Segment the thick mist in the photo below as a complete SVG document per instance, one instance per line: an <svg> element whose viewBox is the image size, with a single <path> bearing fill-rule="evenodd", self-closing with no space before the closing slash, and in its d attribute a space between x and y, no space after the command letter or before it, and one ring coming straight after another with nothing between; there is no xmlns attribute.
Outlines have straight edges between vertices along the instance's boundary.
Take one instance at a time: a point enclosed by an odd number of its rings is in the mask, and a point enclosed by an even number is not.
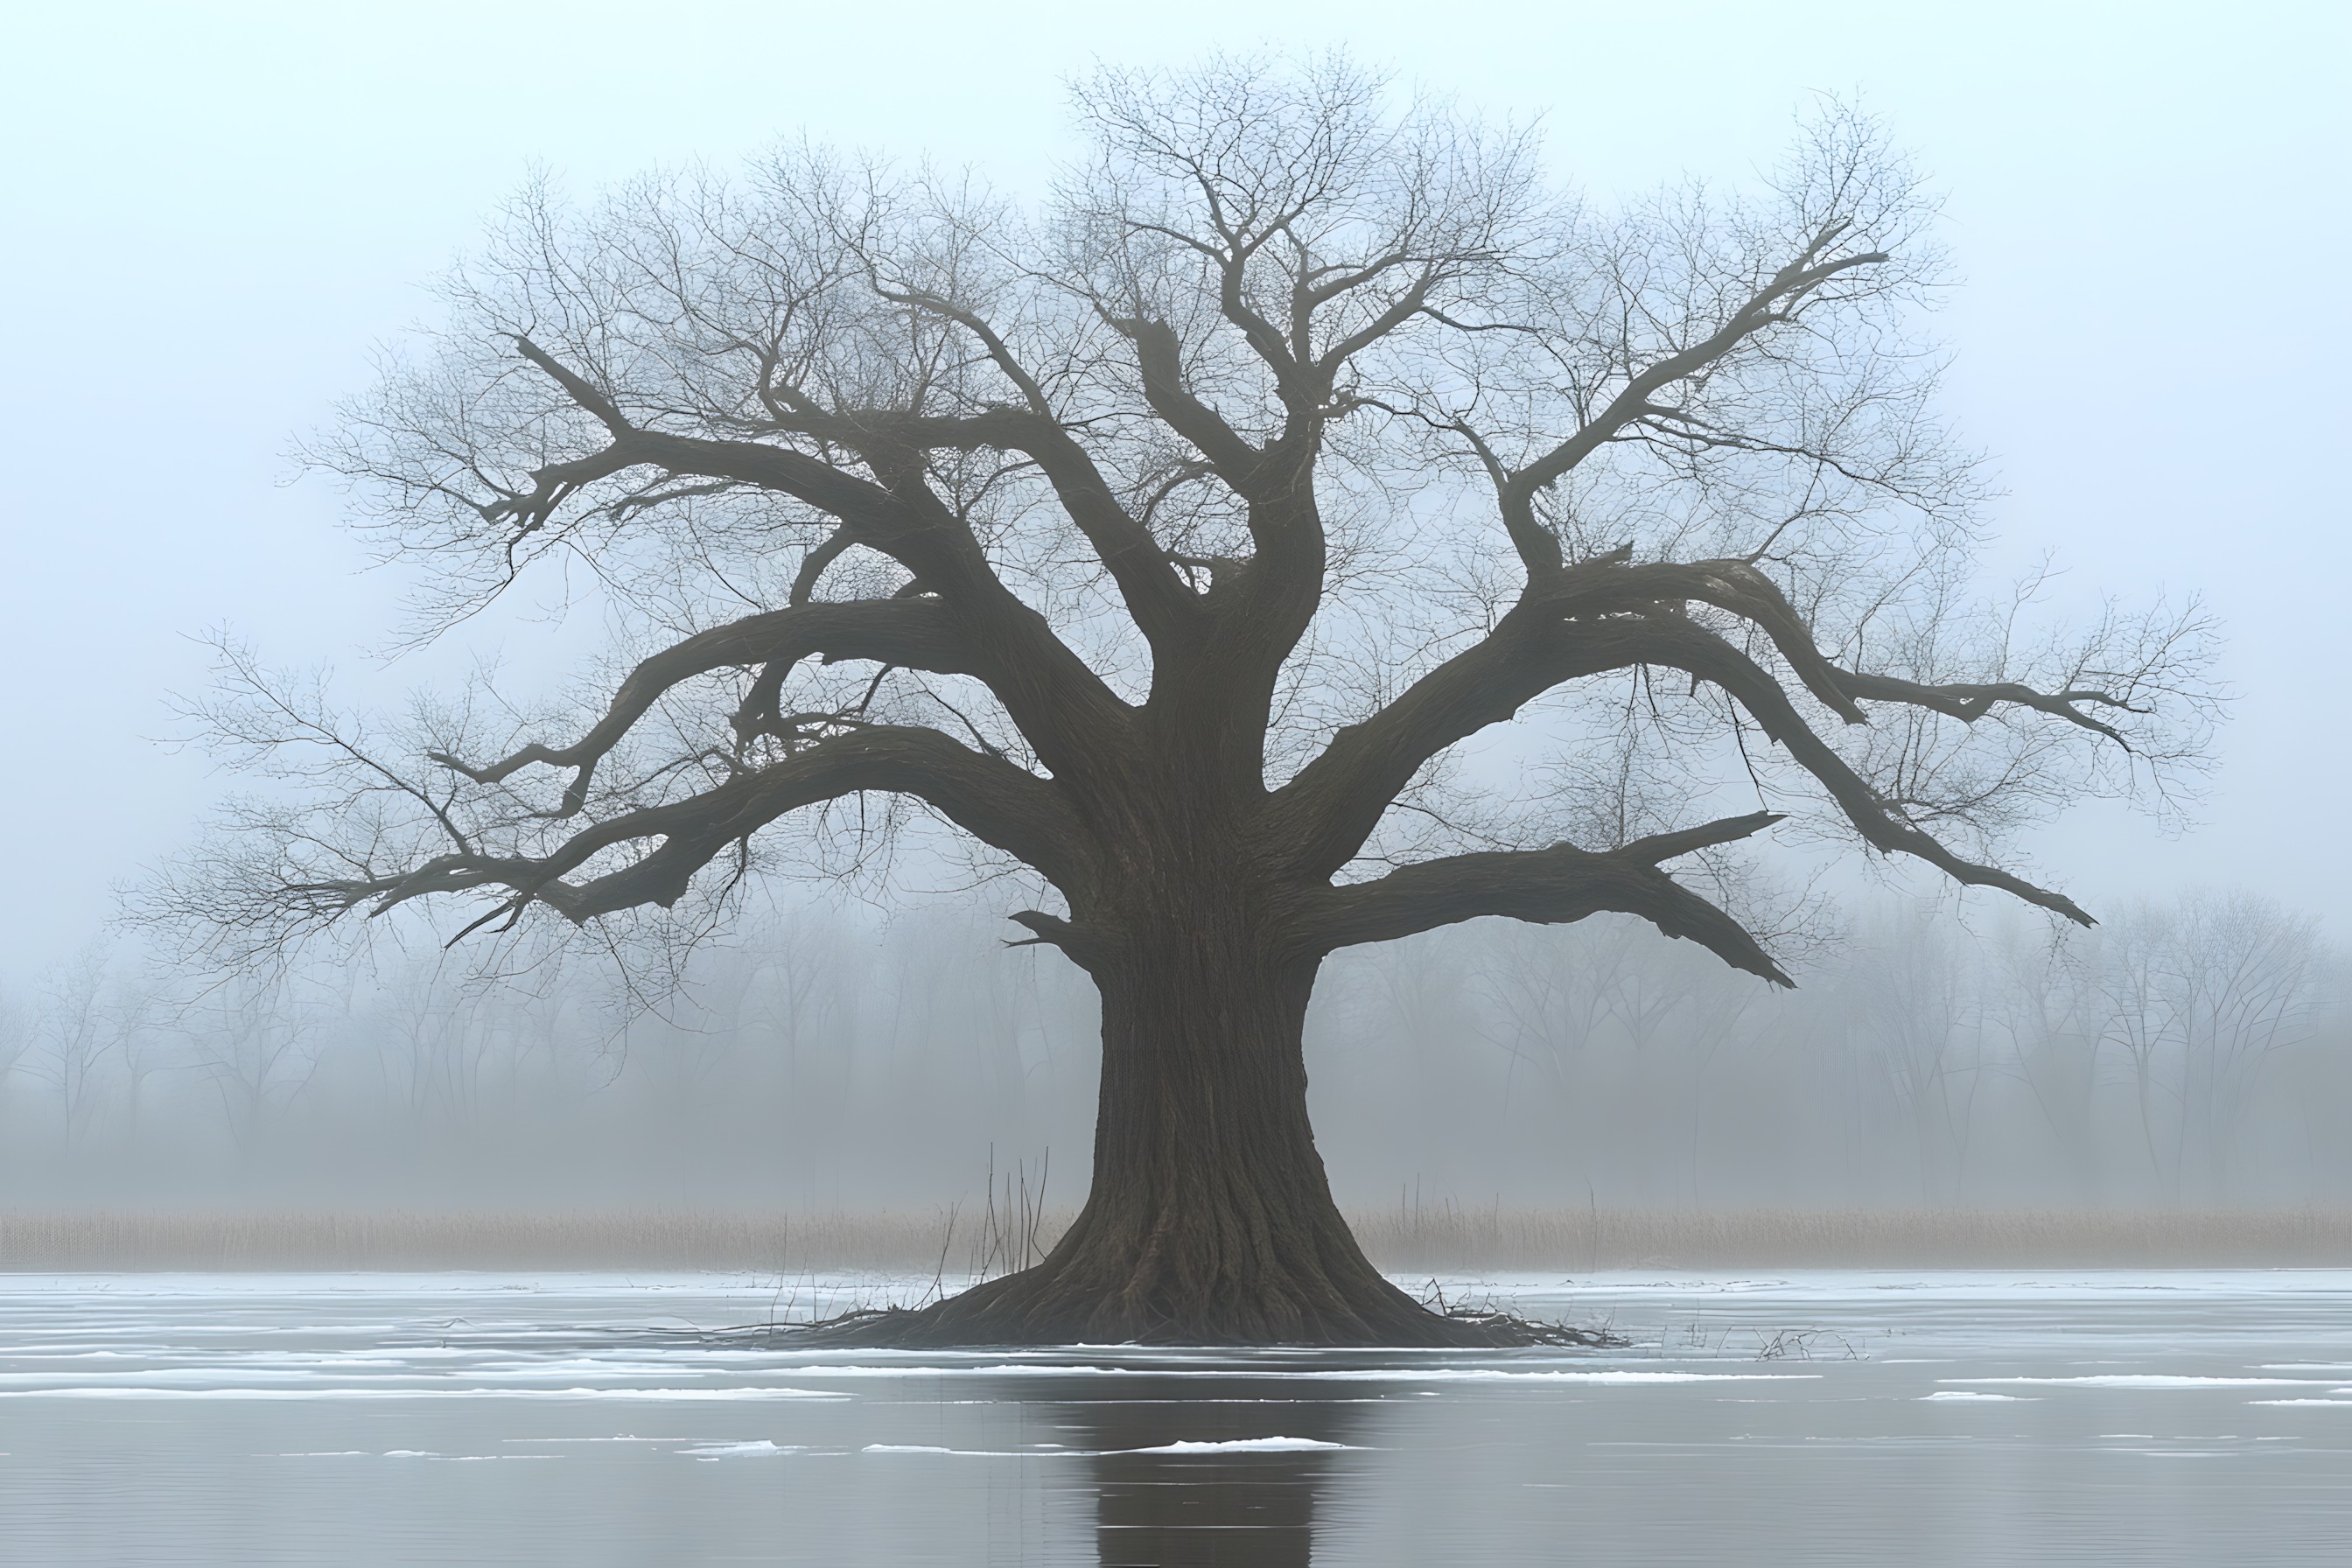
<svg viewBox="0 0 2352 1568"><path fill-rule="evenodd" d="M535 163L584 190L656 162L728 157L803 125L908 158L934 148L1032 193L1051 184L1063 78L1096 58L1189 56L1211 37L1319 48L1339 35L1435 92L1548 120L1566 168L1603 193L1700 168L1736 177L1816 89L1854 85L1931 161L1966 281L1947 306L1955 426L1996 457L2004 565L2058 549L2068 591L2201 590L2230 631L2225 675L2242 692L2203 824L2172 843L2094 808L2034 844L2035 858L2107 923L2068 938L1990 900L1923 909L1858 896L1783 996L1629 924L1515 931L1486 922L1335 959L1321 978L1308 1040L1318 1142L1345 1204L1643 1205L2345 1204L2352 1160L2329 1135L2352 1088L2337 953L2309 922L2344 879L2344 844L2316 834L2345 770L2344 739L2324 721L2340 668L2341 488L2327 442L2215 439L2214 393L2260 387L2312 429L2341 426L2343 204L2320 201L2344 137L2339 13L2292 5L2211 16L1815 11L1766 37L1702 6L1681 19L1669 115L1652 72L1582 68L1656 48L1658 17L1482 6L1433 31L1420 16L1221 10L1013 16L715 9L691 23L692 69L654 70L577 11L278 24L268 17L25 9L0 25L31 69L1 113L20 147L26 243L0 261L23 315L1 441L20 480L0 502L0 632L23 679L0 696L16 752L0 962L0 1205L894 1206L928 1212L978 1193L991 1165L1050 1163L1055 1203L1081 1196L1093 1110L1096 1006L1090 986L1051 953L1005 950L998 904L940 900L890 915L825 902L761 920L699 952L680 995L646 997L580 956L504 975L498 956L425 943L195 995L121 938L81 947L117 886L179 847L222 781L151 742L170 726L162 694L203 684L201 630L227 623L289 658L341 660L383 697L447 671L423 655L380 671L400 586L334 534L331 487L282 484L289 436L316 426L425 300L418 291ZM536 602L445 652L443 667L504 656L530 679L578 678ZM2247 235L2280 310L2181 309L2212 289L2212 234ZM122 437L128 366L180 365L203 389ZM876 58L879 44L902 71L820 70L778 99L774 60ZM2270 933L2233 950L2215 927Z"/></svg>
<svg viewBox="0 0 2352 1568"><path fill-rule="evenodd" d="M1982 902L1919 904L1882 893L1837 916L1790 992L1779 992L1634 921L1605 916L1561 929L1486 921L1337 958L1324 969L1310 1017L1307 1053L1318 1138L1341 1203L1358 1213L1391 1208L2325 1207L2352 1203L2352 1159L2333 1111L2352 1094L2352 1034L2339 956L2311 918L2252 894L2204 889L2124 909L2087 933ZM15 1205L512 1209L680 1207L928 1213L982 1202L992 1168L1067 1208L1085 1193L1099 1052L1093 986L1055 953L1009 947L984 896L882 914L829 901L770 912L693 952L678 983L655 990L576 952L530 960L494 947L422 948L191 993L167 972L97 945L13 988L0 1015L0 1190Z"/></svg>

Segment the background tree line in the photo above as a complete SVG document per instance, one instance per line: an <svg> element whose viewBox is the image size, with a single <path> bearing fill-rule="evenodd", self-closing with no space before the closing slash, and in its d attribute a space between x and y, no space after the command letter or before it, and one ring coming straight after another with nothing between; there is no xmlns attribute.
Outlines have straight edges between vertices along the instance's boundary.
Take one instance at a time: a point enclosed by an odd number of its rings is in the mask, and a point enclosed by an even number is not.
<svg viewBox="0 0 2352 1568"><path fill-rule="evenodd" d="M1798 991L1782 994L1620 916L1552 929L1485 920L1333 962L1309 1018L1308 1059L1321 1142L1342 1202L1654 1207L2336 1205L2352 1200L2352 1145L2339 1132L2352 1093L2352 1026L2341 956L2311 917L2247 893L2210 889L2127 907L2087 932L1976 903L1937 910L1887 895L1840 919L1839 940L1817 943ZM780 909L690 958L675 994L653 1002L572 952L415 948L200 988L130 948L95 944L0 993L0 1196L8 1202L527 1207L635 1204L824 1209L941 1206L977 1196L989 1168L1021 1165L1074 1203L1087 1163L1099 1050L1093 992L1057 954L1003 949L992 910L945 899L884 919L857 905Z"/></svg>

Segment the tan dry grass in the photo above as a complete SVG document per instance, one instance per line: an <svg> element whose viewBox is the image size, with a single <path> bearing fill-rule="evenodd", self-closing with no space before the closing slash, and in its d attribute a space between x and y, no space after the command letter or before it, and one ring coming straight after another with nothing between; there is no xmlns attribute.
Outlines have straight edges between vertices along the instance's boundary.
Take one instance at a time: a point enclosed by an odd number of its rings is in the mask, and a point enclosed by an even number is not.
<svg viewBox="0 0 2352 1568"><path fill-rule="evenodd" d="M950 1235L944 1214L848 1213L802 1215L642 1211L562 1214L157 1212L0 1213L0 1270L709 1269L792 1274L842 1270L939 1273L957 1284L977 1273L989 1247L985 1216L960 1215ZM1403 1272L1592 1272L1649 1268L2352 1267L2352 1212L1787 1211L1701 1212L1433 1209L1360 1213L1352 1220L1368 1251L1382 1268ZM1038 1244L1049 1246L1071 1216L1049 1212L1037 1217Z"/></svg>

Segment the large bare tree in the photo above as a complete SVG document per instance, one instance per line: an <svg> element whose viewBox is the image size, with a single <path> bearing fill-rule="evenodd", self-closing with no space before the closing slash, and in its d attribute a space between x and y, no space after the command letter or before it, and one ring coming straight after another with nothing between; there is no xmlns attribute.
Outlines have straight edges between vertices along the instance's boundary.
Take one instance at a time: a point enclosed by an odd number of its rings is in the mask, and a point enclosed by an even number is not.
<svg viewBox="0 0 2352 1568"><path fill-rule="evenodd" d="M474 693L425 705L380 742L241 658L202 715L223 744L316 786L237 805L225 833L163 881L152 907L205 923L224 953L249 958L355 912L455 900L473 923L608 921L647 906L714 909L762 867L870 852L909 819L947 823L1041 889L1013 920L1087 971L1101 991L1103 1057L1092 1190L1048 1259L888 1325L907 1340L1444 1343L1511 1331L1426 1312L1373 1270L1336 1210L1308 1124L1301 1024L1326 954L1485 915L1556 923L1615 910L1783 985L1727 852L1787 819L2082 921L2075 904L1990 863L2000 838L2043 809L2090 793L2166 800L2203 740L2197 613L2106 614L2071 636L2028 637L2019 613L1970 596L1979 481L1929 409L1939 358L1917 325L1940 284L1927 201L1864 117L1834 108L1800 127L1789 158L1741 196L1690 185L1606 210L1545 181L1529 135L1416 100L1337 62L1223 62L1178 75L1104 72L1075 92L1086 151L1031 209L956 180L789 149L737 174L647 176L583 211L530 188L448 285L450 313L310 456L353 483L365 530L423 572L445 626L535 572L583 566L635 661L570 729Z"/></svg>

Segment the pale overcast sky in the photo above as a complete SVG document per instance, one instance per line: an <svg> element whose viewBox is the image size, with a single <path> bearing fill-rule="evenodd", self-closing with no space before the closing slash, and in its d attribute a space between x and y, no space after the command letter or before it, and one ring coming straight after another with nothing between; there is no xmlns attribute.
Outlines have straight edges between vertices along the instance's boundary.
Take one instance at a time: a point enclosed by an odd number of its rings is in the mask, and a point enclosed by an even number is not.
<svg viewBox="0 0 2352 1568"><path fill-rule="evenodd" d="M0 146L6 148L0 482L0 975L17 977L87 939L110 908L109 889L184 839L221 781L156 747L166 690L198 684L202 663L184 634L227 622L285 663L332 662L361 674L391 626L396 580L363 574L324 484L284 485L288 440L365 382L370 346L431 308L418 286L469 245L485 213L539 162L580 192L656 161L733 159L784 132L982 167L1003 187L1033 191L1064 148L1061 80L1095 62L1182 62L1212 47L1348 46L1361 58L1494 112L1546 115L1554 166L1600 195L1692 170L1737 180L1772 158L1812 93L1863 94L1948 193L1947 240L1968 283L1944 321L1958 356L1948 412L1996 460L2006 551L2059 550L2073 594L2201 590L2228 624L2227 675L2242 693L2205 827L2180 841L2104 815L2042 837L2039 863L2090 907L2192 882L2240 881L2328 914L2352 868L2337 810L2347 779L2347 457L2352 302L2347 262L2352 5L1530 5L1516 3L938 5L407 4L367 5L11 5L0 9Z"/></svg>

